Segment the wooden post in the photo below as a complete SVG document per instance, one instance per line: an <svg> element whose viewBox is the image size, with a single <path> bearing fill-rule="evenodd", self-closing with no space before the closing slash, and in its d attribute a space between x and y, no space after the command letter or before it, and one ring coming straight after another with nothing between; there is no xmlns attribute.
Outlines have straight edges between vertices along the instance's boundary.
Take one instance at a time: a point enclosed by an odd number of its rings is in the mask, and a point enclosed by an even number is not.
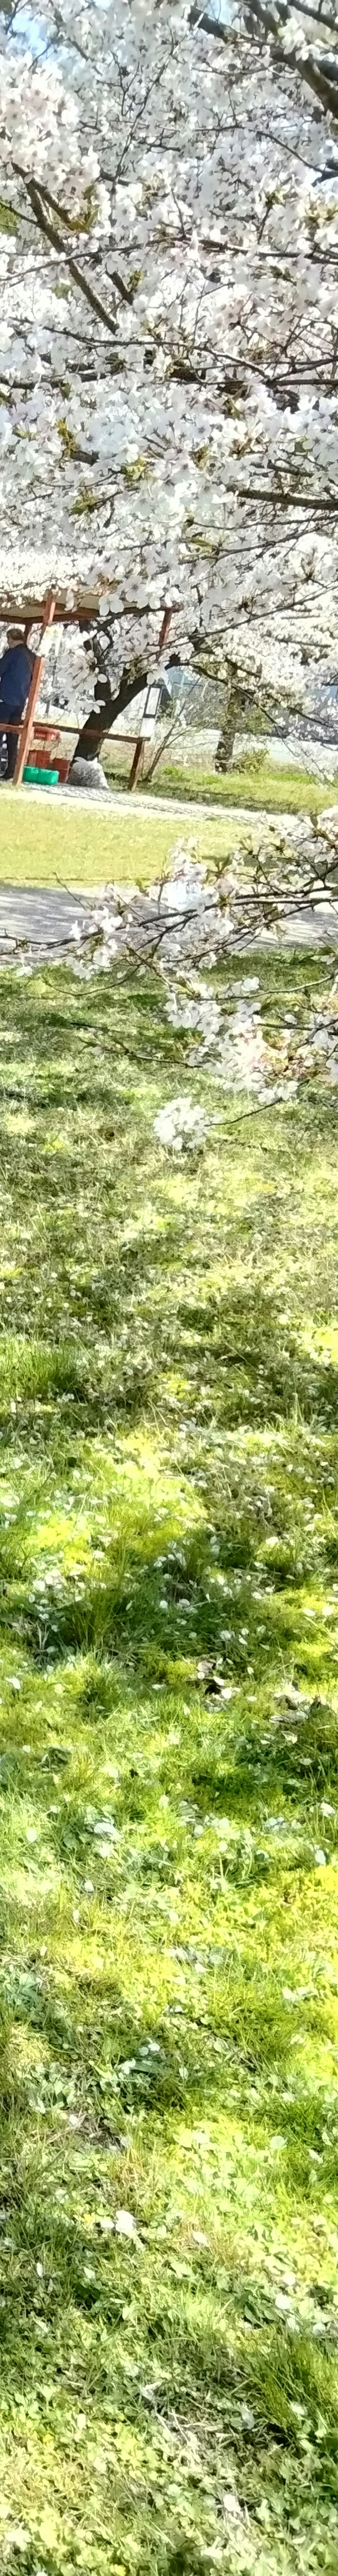
<svg viewBox="0 0 338 2576"><path fill-rule="evenodd" d="M139 737L136 742L128 783L128 789L132 790L135 784L138 773L143 770L144 760L144 743L142 737Z"/></svg>
<svg viewBox="0 0 338 2576"><path fill-rule="evenodd" d="M39 693L40 683L43 666L43 658L37 655L34 663L26 711L20 734L18 749L12 785L16 786L21 783L24 768L26 763L32 736L35 712ZM54 619L56 600L54 593L50 592L46 595L41 626L41 636Z"/></svg>

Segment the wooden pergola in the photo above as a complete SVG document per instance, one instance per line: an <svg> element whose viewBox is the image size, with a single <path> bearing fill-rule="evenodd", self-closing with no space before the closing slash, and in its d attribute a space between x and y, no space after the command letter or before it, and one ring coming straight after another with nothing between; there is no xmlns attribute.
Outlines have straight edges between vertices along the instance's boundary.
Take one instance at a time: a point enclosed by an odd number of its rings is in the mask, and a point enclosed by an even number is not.
<svg viewBox="0 0 338 2576"><path fill-rule="evenodd" d="M19 602L11 595L0 594L0 623L8 626L21 625L26 639L32 626L40 625L39 642L35 656L26 710L23 721L4 728L7 732L14 731L19 738L13 781L14 786L20 786L28 761L33 735L42 674L44 667L44 655L39 649L48 629L55 625L86 627L97 620L102 592L80 591L73 605L67 605L67 593L59 594L49 589L42 601L26 597ZM134 785L144 755L144 743L149 736L149 724L139 735L114 732L114 739L132 742L135 746L129 780L130 788ZM164 608L158 644L157 660L161 659L171 622L172 610L167 604ZM47 719L42 729L46 740L55 734L55 725L49 725ZM62 721L61 726L62 733L75 730Z"/></svg>

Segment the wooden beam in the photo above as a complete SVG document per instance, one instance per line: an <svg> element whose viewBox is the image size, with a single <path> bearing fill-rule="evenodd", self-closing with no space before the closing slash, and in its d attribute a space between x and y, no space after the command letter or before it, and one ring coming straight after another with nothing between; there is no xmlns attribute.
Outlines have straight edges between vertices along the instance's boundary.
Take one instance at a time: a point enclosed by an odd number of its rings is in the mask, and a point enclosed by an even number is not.
<svg viewBox="0 0 338 2576"><path fill-rule="evenodd" d="M13 785L18 786L21 782L25 765L27 761L33 730L35 711L38 698L43 667L43 658L38 654L35 659L33 669L25 717L21 727L16 762L13 777ZM41 628L41 639L46 630L53 622L55 611L55 595L50 591L46 596L44 604Z"/></svg>
<svg viewBox="0 0 338 2576"><path fill-rule="evenodd" d="M23 627L41 624L44 608L44 598L37 599L26 595L19 600L14 595L0 592L0 625L17 624ZM100 594L88 594L87 599L83 594L79 596L73 607L67 607L64 598L55 594L55 621L66 626L76 624L86 627L96 622L99 610Z"/></svg>
<svg viewBox="0 0 338 2576"><path fill-rule="evenodd" d="M86 626L96 622L99 611L102 592L82 589L78 592L73 606L67 606L64 592L55 596L55 619L58 624L70 625L75 624ZM11 623L26 626L41 623L44 610L44 598L37 599L33 594L23 593L20 600L8 591L0 590L0 625ZM159 653L163 650L174 611L168 606L164 609L158 648ZM114 615L114 593L112 593L111 610ZM119 623L118 616L115 623Z"/></svg>

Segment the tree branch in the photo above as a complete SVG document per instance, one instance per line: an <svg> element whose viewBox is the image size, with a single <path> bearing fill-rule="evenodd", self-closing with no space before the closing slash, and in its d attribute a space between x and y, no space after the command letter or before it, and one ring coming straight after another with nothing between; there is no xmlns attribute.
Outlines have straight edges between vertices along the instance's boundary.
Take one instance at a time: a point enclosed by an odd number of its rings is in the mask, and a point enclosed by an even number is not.
<svg viewBox="0 0 338 2576"><path fill-rule="evenodd" d="M74 227L72 219L51 193L44 182L39 182L39 194L42 200L58 218L60 222L65 226L67 231L73 233ZM133 301L133 290L127 287L118 269L111 271L112 282L115 286L121 300L129 306Z"/></svg>
<svg viewBox="0 0 338 2576"><path fill-rule="evenodd" d="M77 289L108 333L115 337L117 329L117 320L108 312L100 297L83 274L67 243L62 240L62 236L52 218L47 215L40 188L33 179L29 179L26 173L17 165L19 175L25 186L34 216L41 232L55 250L66 257L69 272Z"/></svg>

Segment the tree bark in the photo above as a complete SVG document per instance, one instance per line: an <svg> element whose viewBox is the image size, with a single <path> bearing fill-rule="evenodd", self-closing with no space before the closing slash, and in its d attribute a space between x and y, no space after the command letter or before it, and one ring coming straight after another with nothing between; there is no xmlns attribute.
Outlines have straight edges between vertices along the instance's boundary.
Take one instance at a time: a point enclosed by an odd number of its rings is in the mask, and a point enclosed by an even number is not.
<svg viewBox="0 0 338 2576"><path fill-rule="evenodd" d="M225 715L218 743L215 766L217 772L227 772L232 755L235 736L238 723L238 717L241 705L241 693L239 687L236 683L234 687L230 692Z"/></svg>
<svg viewBox="0 0 338 2576"><path fill-rule="evenodd" d="M147 685L148 673L144 670L132 678L127 671L123 672L118 691L113 694L109 679L101 678L97 681L94 691L94 699L99 702L94 704L80 732L73 759L80 758L86 762L99 757L104 739L117 719Z"/></svg>

